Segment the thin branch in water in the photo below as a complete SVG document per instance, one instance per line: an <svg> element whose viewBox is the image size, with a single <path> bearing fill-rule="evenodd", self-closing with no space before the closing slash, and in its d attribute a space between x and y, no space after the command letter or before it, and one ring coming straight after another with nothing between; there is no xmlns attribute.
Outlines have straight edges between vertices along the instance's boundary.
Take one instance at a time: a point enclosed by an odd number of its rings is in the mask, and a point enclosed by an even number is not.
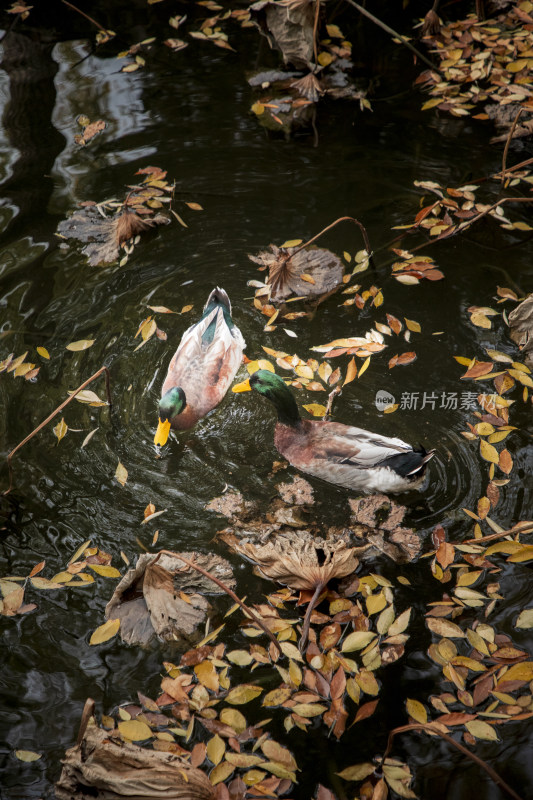
<svg viewBox="0 0 533 800"><path fill-rule="evenodd" d="M101 31L107 35L108 31L93 18L66 0L62 0L63 3L70 8L78 13L94 25Z"/></svg>
<svg viewBox="0 0 533 800"><path fill-rule="evenodd" d="M353 0L347 0L347 2L358 10L361 14L365 16L404 45L433 70L442 76L441 70L437 67L422 53L409 42L406 38L390 27Z"/></svg>
<svg viewBox="0 0 533 800"><path fill-rule="evenodd" d="M508 152L511 140L512 140L513 134L521 114L524 109L520 107L515 117L512 125L510 129L509 134L506 141L502 159L501 184L502 188L506 178L506 164Z"/></svg>
<svg viewBox="0 0 533 800"><path fill-rule="evenodd" d="M387 744L386 750L383 756L382 764L388 756L392 748L394 736L401 733L417 730L429 732L436 734L452 745L482 768L502 790L508 794L515 800L523 800L485 761L462 745L442 730L440 726L433 723L413 723L398 727L390 731Z"/></svg>
<svg viewBox="0 0 533 800"><path fill-rule="evenodd" d="M91 698L87 698L83 710L77 737L76 745L80 746L83 740L87 727L90 718L94 716L95 710L95 701Z"/></svg>
<svg viewBox="0 0 533 800"><path fill-rule="evenodd" d="M6 458L9 474L9 487L2 493L3 497L11 492L13 485L12 459L16 452L21 448L43 428L74 399L78 393L91 383L103 373L105 374L107 400L110 410L112 406L109 371L106 366L102 366L98 371L85 381L62 403L9 453Z"/></svg>
<svg viewBox="0 0 533 800"><path fill-rule="evenodd" d="M315 13L313 31L313 47L315 63L318 65L317 35L319 19L320 11L320 0L315 0Z"/></svg>
<svg viewBox="0 0 533 800"><path fill-rule="evenodd" d="M304 652L307 644L309 633L311 614L317 604L319 598L327 583L319 582L316 587L313 596L309 602L303 622L302 631L299 647L300 652Z"/></svg>
<svg viewBox="0 0 533 800"><path fill-rule="evenodd" d="M179 554L172 551L165 550L161 550L153 563L157 561L162 554L177 558L184 562L190 567L199 572L212 581L217 585L235 601L243 610L246 614L258 624L276 647L281 655L284 655L278 641L260 618L225 584L213 575L194 562Z"/></svg>
<svg viewBox="0 0 533 800"><path fill-rule="evenodd" d="M481 537L464 540L463 544L475 544L497 540L512 535L516 535L522 533L526 534L533 532L533 522L527 522L518 523L518 524L510 529L486 535Z"/></svg>

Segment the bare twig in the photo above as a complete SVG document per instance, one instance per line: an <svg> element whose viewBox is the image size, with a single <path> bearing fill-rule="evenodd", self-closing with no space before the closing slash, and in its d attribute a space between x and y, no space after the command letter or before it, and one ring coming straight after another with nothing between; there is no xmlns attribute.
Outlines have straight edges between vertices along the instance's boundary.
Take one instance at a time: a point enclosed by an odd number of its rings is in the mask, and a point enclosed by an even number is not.
<svg viewBox="0 0 533 800"><path fill-rule="evenodd" d="M67 6L81 15L98 28L98 29L108 35L108 30L101 25L93 18L66 0L61 1Z"/></svg>
<svg viewBox="0 0 533 800"><path fill-rule="evenodd" d="M353 221L361 230L365 246L365 249L369 256L369 262L374 269L375 267L372 252L366 229L362 223L361 223L355 218L351 216L344 216L339 218L321 230L321 231L306 242L298 247L290 256L291 259L293 257L299 252L311 244L326 232L338 224L343 221Z"/></svg>
<svg viewBox="0 0 533 800"><path fill-rule="evenodd" d="M502 188L505 182L506 174L506 164L509 147L513 136L514 131L518 122L519 117L524 109L520 107L515 117L512 125L510 129L509 134L506 141L502 159L501 184Z"/></svg>
<svg viewBox="0 0 533 800"><path fill-rule="evenodd" d="M522 523L518 523L517 525L510 529L498 532L481 537L464 540L463 544L478 544L484 542L492 541L500 539L510 535L516 535L524 532L524 534L533 532L533 522L525 523L525 521ZM520 528L520 524L525 527Z"/></svg>
<svg viewBox="0 0 533 800"><path fill-rule="evenodd" d="M76 744L78 747L82 743L87 727L90 718L94 716L95 708L95 701L91 698L87 698L84 706L80 723Z"/></svg>
<svg viewBox="0 0 533 800"><path fill-rule="evenodd" d="M163 554L180 559L192 568L196 570L212 581L217 585L226 593L242 608L245 613L257 623L270 639L276 647L281 655L284 655L278 641L262 620L256 615L254 611L247 606L229 587L213 575L194 562L179 554L172 551L165 550L161 550L153 563L157 561L159 557Z"/></svg>
<svg viewBox="0 0 533 800"><path fill-rule="evenodd" d="M403 44L415 54L419 58L433 70L442 76L442 71L422 53L409 42L406 37L403 36L376 17L354 0L347 0L347 2L358 10L362 14Z"/></svg>
<svg viewBox="0 0 533 800"><path fill-rule="evenodd" d="M320 13L320 0L315 0L315 13L313 31L313 46L315 63L318 65L317 37L317 33Z"/></svg>
<svg viewBox="0 0 533 800"><path fill-rule="evenodd" d="M414 723L398 727L390 731L387 744L386 750L383 757L383 762L387 758L392 746L394 736L401 733L417 730L429 732L436 734L452 745L482 768L502 790L508 794L515 800L523 800L485 761L462 745L442 730L440 726L433 723Z"/></svg>
<svg viewBox="0 0 533 800"><path fill-rule="evenodd" d="M313 596L309 602L303 622L301 638L299 645L300 652L304 651L306 647L308 639L311 615L317 603L320 596L327 583L319 582L316 587Z"/></svg>
<svg viewBox="0 0 533 800"><path fill-rule="evenodd" d="M11 492L13 484L13 477L11 461L16 452L21 448L43 428L75 398L78 393L91 383L103 373L105 374L107 401L110 408L112 407L112 401L111 397L109 371L106 366L102 366L98 371L85 381L62 403L8 454L6 459L9 472L9 484L8 489L1 494L5 496Z"/></svg>

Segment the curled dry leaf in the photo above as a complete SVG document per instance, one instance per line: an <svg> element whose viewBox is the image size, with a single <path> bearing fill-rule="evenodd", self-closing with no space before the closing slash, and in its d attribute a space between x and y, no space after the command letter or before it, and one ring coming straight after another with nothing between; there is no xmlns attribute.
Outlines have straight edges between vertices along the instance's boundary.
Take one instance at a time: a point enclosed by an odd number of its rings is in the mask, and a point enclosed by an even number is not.
<svg viewBox="0 0 533 800"><path fill-rule="evenodd" d="M274 302L282 302L292 296L298 297L321 298L332 293L341 285L344 272L344 267L340 258L330 251L322 248L311 247L300 250L296 247L281 248L274 245L270 245L271 252L265 251L261 252L256 256L248 256L251 260L260 265L268 268L268 278L267 283L270 287L270 300Z"/></svg>
<svg viewBox="0 0 533 800"><path fill-rule="evenodd" d="M143 219L137 214L125 208L122 212L113 216L103 217L96 207L90 206L77 211L69 218L59 223L58 231L65 239L73 238L86 244L81 251L88 257L90 266L98 266L99 264L115 262L118 258L120 245L138 234L160 224L168 224L168 218L161 214L157 214L147 219Z"/></svg>
<svg viewBox="0 0 533 800"><path fill-rule="evenodd" d="M522 352L526 364L533 369L533 294L529 294L508 316L509 322L511 339L516 343Z"/></svg>
<svg viewBox="0 0 533 800"><path fill-rule="evenodd" d="M262 545L243 540L227 541L231 548L257 565L262 575L295 589L313 589L320 584L326 585L331 578L348 576L354 572L359 562L354 548L350 547L343 541L330 541L316 538L302 530L293 533L285 532L280 534L273 540Z"/></svg>
<svg viewBox="0 0 533 800"><path fill-rule="evenodd" d="M67 750L60 779L55 788L56 800L93 800L96 796L113 800L128 797L148 796L154 800L214 800L215 791L208 778L201 770L191 766L188 759L177 754L145 749L131 743L114 741L106 731L97 727L95 720L91 716L79 744Z"/></svg>
<svg viewBox="0 0 533 800"><path fill-rule="evenodd" d="M307 2L299 3L282 4L268 0L260 0L250 6L250 17L253 22L268 40L271 47L279 49L286 64L290 63L297 67L310 67L313 58L314 28L314 13L312 4Z"/></svg>
<svg viewBox="0 0 533 800"><path fill-rule="evenodd" d="M164 640L189 639L212 611L211 606L203 594L220 592L216 585L187 566L180 560L167 555L144 554L139 557L135 568L129 570L120 582L106 608L106 619L121 619L120 634L125 643L147 645L157 636ZM228 562L216 555L206 555L193 552L182 554L187 558L194 561L230 586L236 585Z"/></svg>

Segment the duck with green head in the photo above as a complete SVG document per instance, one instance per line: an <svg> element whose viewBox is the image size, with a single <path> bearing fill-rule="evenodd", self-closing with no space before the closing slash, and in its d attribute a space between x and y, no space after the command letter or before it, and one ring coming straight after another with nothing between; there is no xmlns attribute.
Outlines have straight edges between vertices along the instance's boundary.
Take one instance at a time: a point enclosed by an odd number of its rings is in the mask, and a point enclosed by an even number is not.
<svg viewBox="0 0 533 800"><path fill-rule="evenodd" d="M242 334L231 318L231 303L226 292L218 287L209 294L201 319L186 330L170 363L162 389L162 395L159 404L159 422L154 441L156 445L163 446L167 441L171 428L182 430L190 428L220 403L224 397L242 361L242 354L245 344Z"/></svg>
<svg viewBox="0 0 533 800"><path fill-rule="evenodd" d="M275 429L274 443L277 449L291 465L304 472L334 484L362 492L396 493L420 488L424 481L427 463L434 455L435 450L427 451L422 447L414 448L400 439L382 436L356 427L324 420L302 420L294 397L290 389L279 376L267 370L259 370L252 375L249 380L234 387L233 391L244 391L251 388L272 402L277 411L278 418Z"/></svg>

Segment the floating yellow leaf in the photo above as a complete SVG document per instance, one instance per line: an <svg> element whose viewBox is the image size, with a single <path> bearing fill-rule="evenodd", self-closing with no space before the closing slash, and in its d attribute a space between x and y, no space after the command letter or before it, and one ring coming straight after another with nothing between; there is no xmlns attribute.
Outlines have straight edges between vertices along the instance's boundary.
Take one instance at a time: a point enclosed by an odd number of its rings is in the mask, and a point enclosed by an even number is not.
<svg viewBox="0 0 533 800"><path fill-rule="evenodd" d="M348 767L336 774L345 780L350 781L361 781L373 773L374 773L376 768L374 764L367 762L369 763L362 763Z"/></svg>
<svg viewBox="0 0 533 800"><path fill-rule="evenodd" d="M251 107L251 111L258 116L259 116L263 114L265 110L265 106L261 103L259 102L255 102Z"/></svg>
<svg viewBox="0 0 533 800"><path fill-rule="evenodd" d="M322 51L318 56L318 62L321 66L325 67L329 65L334 60L332 55L326 51Z"/></svg>
<svg viewBox="0 0 533 800"><path fill-rule="evenodd" d="M121 577L121 573L116 568L109 565L93 564L87 565L94 571L98 574L104 577L108 577L113 578Z"/></svg>
<svg viewBox="0 0 533 800"><path fill-rule="evenodd" d="M62 417L61 420L55 427L54 425L53 431L59 442L64 438L69 428Z"/></svg>
<svg viewBox="0 0 533 800"><path fill-rule="evenodd" d="M342 645L342 652L349 652L362 649L368 645L377 635L371 631L356 631L349 634L344 641Z"/></svg>
<svg viewBox="0 0 533 800"><path fill-rule="evenodd" d="M494 446L485 441L486 440L480 439L480 454L483 459L487 461L495 464L499 464L499 456L498 452Z"/></svg>
<svg viewBox="0 0 533 800"><path fill-rule="evenodd" d="M466 723L465 726L471 735L478 739L493 741L500 741L499 737L493 726L486 722L477 719Z"/></svg>
<svg viewBox="0 0 533 800"><path fill-rule="evenodd" d="M427 712L425 708L422 703L409 697L406 701L406 705L407 713L417 722L423 724L427 724Z"/></svg>
<svg viewBox="0 0 533 800"><path fill-rule="evenodd" d="M128 472L124 465L119 461L116 469L115 476L116 480L123 486L126 484L128 476Z"/></svg>
<svg viewBox="0 0 533 800"><path fill-rule="evenodd" d="M406 326L410 331L415 332L421 332L421 328L420 324L416 321L407 319L408 318L404 318L405 320Z"/></svg>
<svg viewBox="0 0 533 800"><path fill-rule="evenodd" d="M233 772L235 768L233 765L226 761L216 765L209 775L209 779L212 785L214 786L222 782L226 781Z"/></svg>
<svg viewBox="0 0 533 800"><path fill-rule="evenodd" d="M368 356L362 365L359 371L359 379L368 367L370 363L370 356Z"/></svg>
<svg viewBox="0 0 533 800"><path fill-rule="evenodd" d="M38 354L42 357L49 360L50 356L48 350L44 347L40 346L36 348Z"/></svg>
<svg viewBox="0 0 533 800"><path fill-rule="evenodd" d="M292 707L291 711L303 717L307 718L311 718L322 714L327 711L327 707L318 703L298 703Z"/></svg>
<svg viewBox="0 0 533 800"><path fill-rule="evenodd" d="M236 687L229 692L225 700L232 705L238 705L245 704L258 697L263 692L263 688L259 686L251 684L243 684Z"/></svg>
<svg viewBox="0 0 533 800"><path fill-rule="evenodd" d="M219 764L224 756L226 749L223 739L216 733L209 741L206 748L208 758L215 766Z"/></svg>
<svg viewBox="0 0 533 800"><path fill-rule="evenodd" d="M107 621L96 629L92 634L89 643L91 645L95 645L103 643L115 636L120 627L120 618ZM133 737L129 736L127 738L133 739ZM143 739L148 737L140 737Z"/></svg>
<svg viewBox="0 0 533 800"><path fill-rule="evenodd" d="M228 725L233 728L236 732L238 734L242 733L247 727L247 721L243 714L236 709L224 708L219 714L220 720L223 724Z"/></svg>
<svg viewBox="0 0 533 800"><path fill-rule="evenodd" d="M15 750L15 755L17 759L23 762L32 762L38 760L42 757L42 754L37 753L33 751L25 750Z"/></svg>
<svg viewBox="0 0 533 800"><path fill-rule="evenodd" d="M262 369L267 370L274 373L275 371L274 367L271 362L265 359L261 359L257 360L249 361L246 365L247 370L250 375Z"/></svg>
<svg viewBox="0 0 533 800"><path fill-rule="evenodd" d="M217 692L219 688L219 679L213 661L205 660L198 664L193 668L199 682L208 689Z"/></svg>
<svg viewBox="0 0 533 800"><path fill-rule="evenodd" d="M323 417L326 412L326 407L323 405L315 403L308 404L304 405L303 404L303 408L311 414L316 417Z"/></svg>
<svg viewBox="0 0 533 800"><path fill-rule="evenodd" d="M283 243L280 247L285 249L288 248L295 247L301 244L302 243L302 239L291 239L293 240L288 240Z"/></svg>
<svg viewBox="0 0 533 800"><path fill-rule="evenodd" d="M195 202L186 202L186 204L190 209L198 211L202 211L204 209L203 208L199 203Z"/></svg>
<svg viewBox="0 0 533 800"><path fill-rule="evenodd" d="M427 627L432 631L440 636L448 638L464 638L465 634L458 625L448 620L441 618L436 618L428 617L426 620Z"/></svg>
<svg viewBox="0 0 533 800"><path fill-rule="evenodd" d="M74 342L69 343L66 347L67 350L75 352L82 351L89 348L93 345L95 340L79 340Z"/></svg>
<svg viewBox="0 0 533 800"><path fill-rule="evenodd" d="M144 741L153 737L153 734L149 726L141 720L136 720L123 721L118 723L118 728L122 737L130 741Z"/></svg>
<svg viewBox="0 0 533 800"><path fill-rule="evenodd" d="M533 608L523 610L520 614L515 624L515 627L521 629L528 629L533 628Z"/></svg>

